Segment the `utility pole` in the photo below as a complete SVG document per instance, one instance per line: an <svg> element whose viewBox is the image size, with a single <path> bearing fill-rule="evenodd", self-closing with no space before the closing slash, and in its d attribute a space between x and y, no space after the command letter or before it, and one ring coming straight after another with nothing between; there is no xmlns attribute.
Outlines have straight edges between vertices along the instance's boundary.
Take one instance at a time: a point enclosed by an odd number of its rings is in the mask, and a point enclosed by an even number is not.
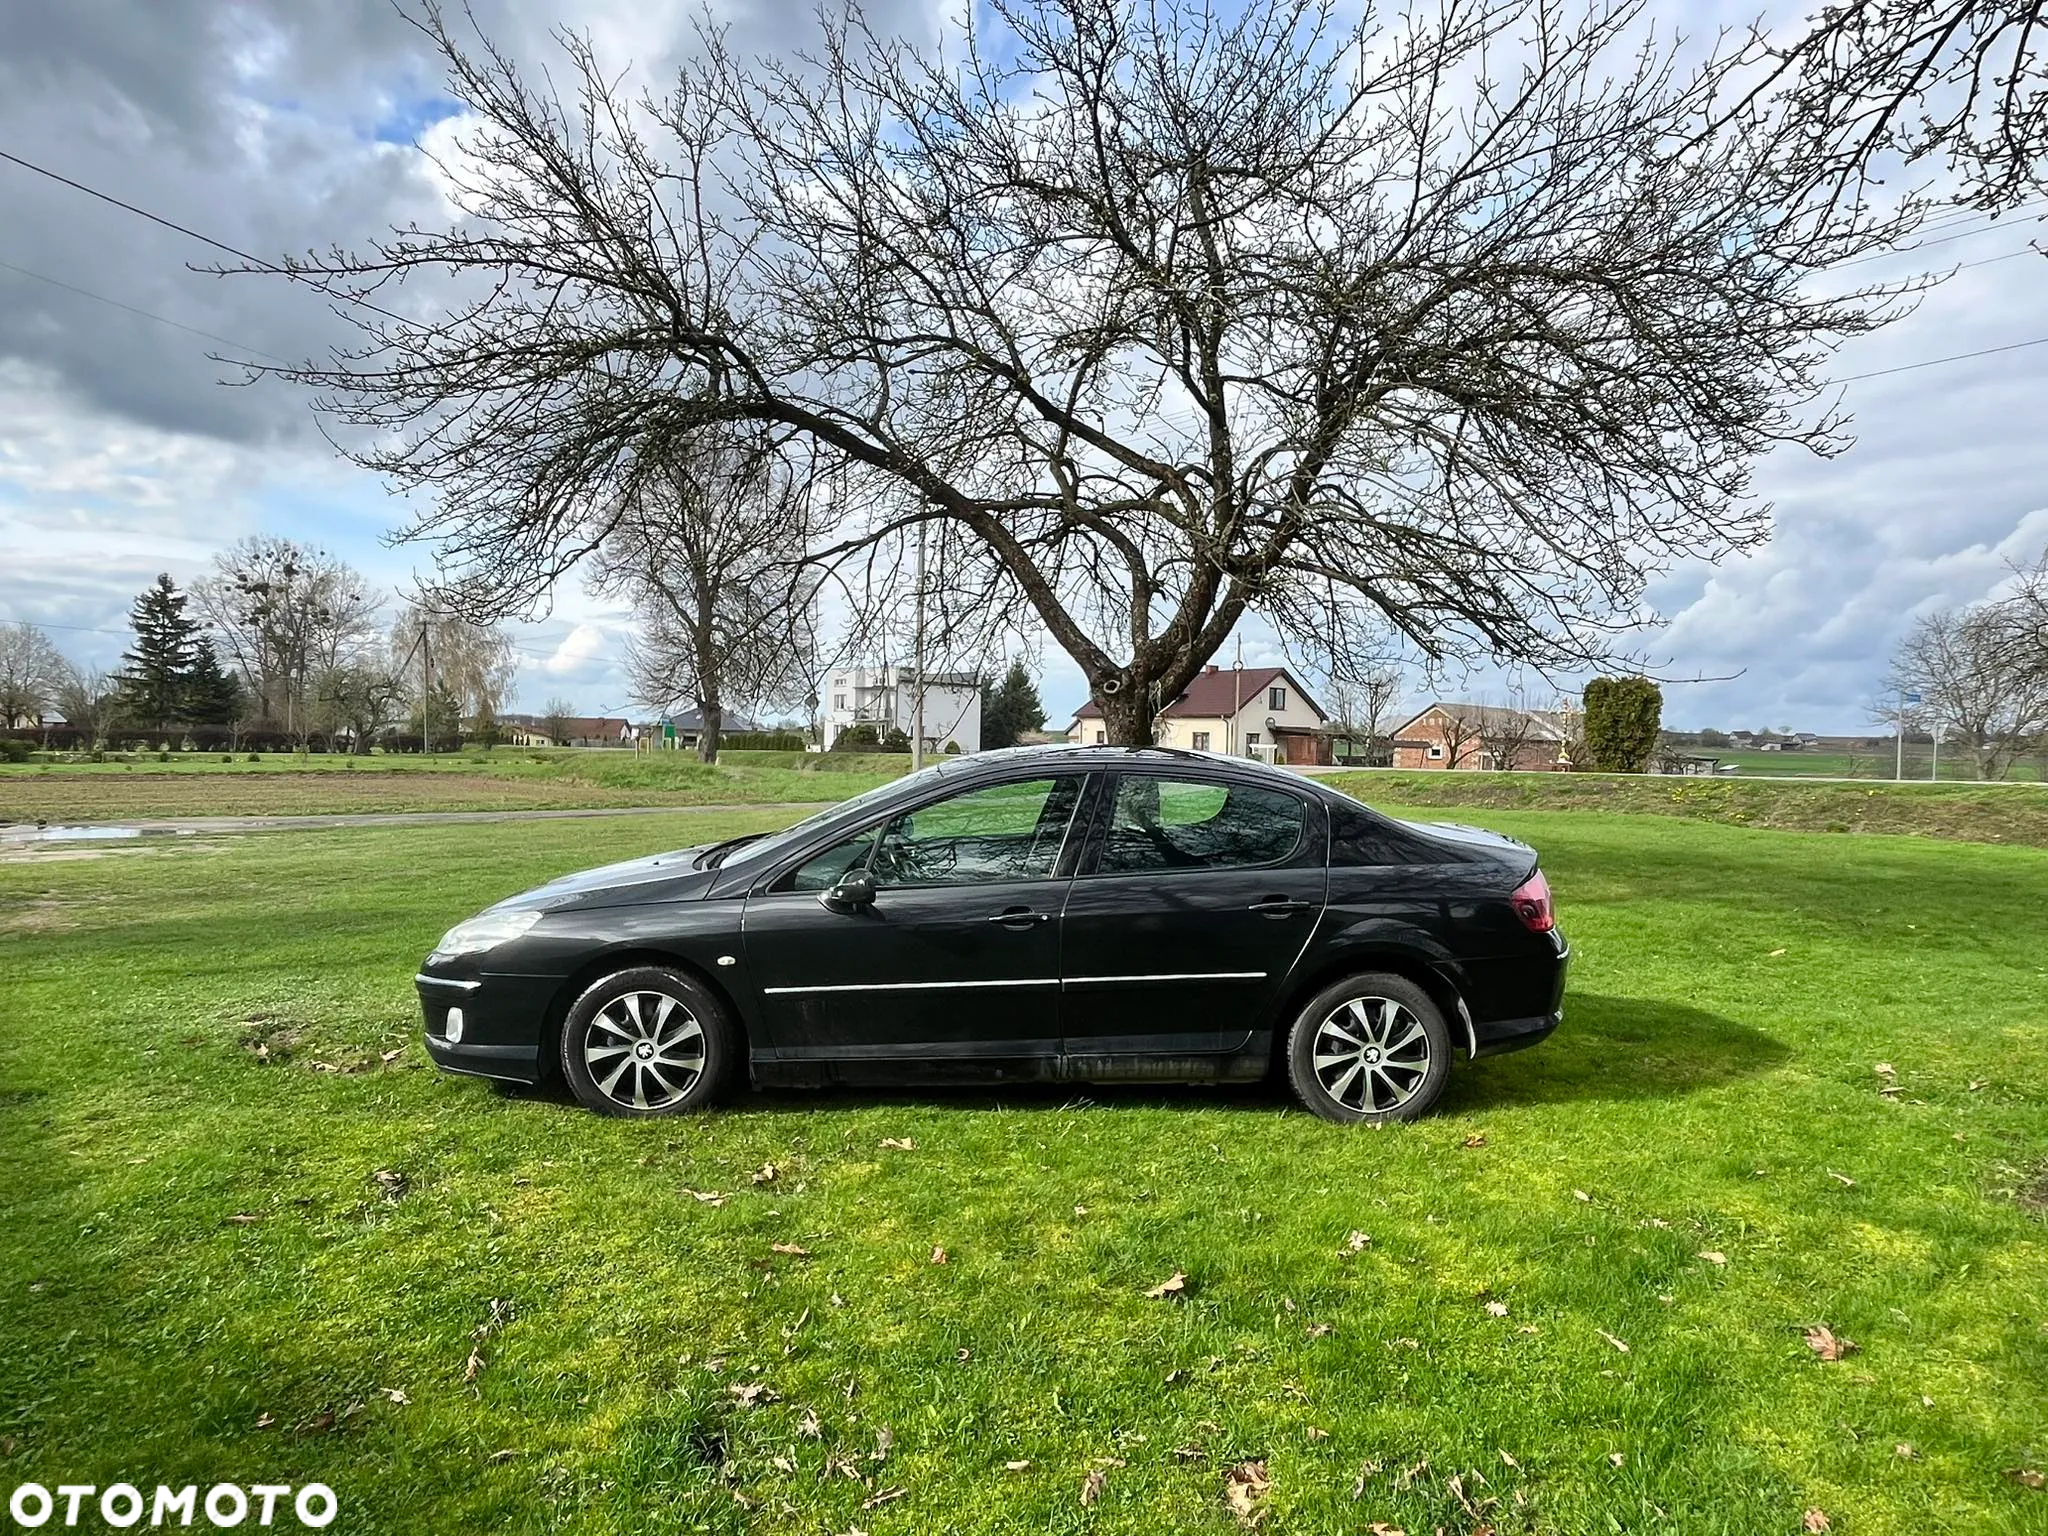
<svg viewBox="0 0 2048 1536"><path fill-rule="evenodd" d="M1938 718L1931 727L1931 756L1930 781L1938 780L1939 745L1940 735L1940 722Z"/></svg>
<svg viewBox="0 0 2048 1536"><path fill-rule="evenodd" d="M423 673L422 712L422 756L432 755L430 712L431 708L431 668L429 635L426 619L422 616L420 635Z"/></svg>
<svg viewBox="0 0 2048 1536"><path fill-rule="evenodd" d="M926 524L920 519L917 529L913 661L914 687L912 717L912 768L915 773L923 767L924 720L925 572L926 542Z"/></svg>
<svg viewBox="0 0 2048 1536"><path fill-rule="evenodd" d="M1232 756L1241 755L1238 735L1238 723L1242 708L1242 632L1236 635L1234 666L1234 705L1230 725L1228 750Z"/></svg>

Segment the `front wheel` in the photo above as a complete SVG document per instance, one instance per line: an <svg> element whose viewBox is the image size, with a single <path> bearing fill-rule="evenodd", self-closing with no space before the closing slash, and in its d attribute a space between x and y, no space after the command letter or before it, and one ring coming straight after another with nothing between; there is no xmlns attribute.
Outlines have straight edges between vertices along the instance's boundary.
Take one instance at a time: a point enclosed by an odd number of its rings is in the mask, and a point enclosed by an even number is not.
<svg viewBox="0 0 2048 1536"><path fill-rule="evenodd" d="M1449 1031L1440 1010L1422 988L1398 975L1377 973L1352 976L1322 991L1307 1004L1291 1028L1288 1053L1290 1082L1303 1104L1322 1118L1342 1123L1408 1121L1431 1111L1448 1082L1452 1051Z"/></svg>
<svg viewBox="0 0 2048 1536"><path fill-rule="evenodd" d="M716 1097L735 1052L736 1033L720 1000L693 978L661 967L638 967L609 975L586 989L569 1010L562 1032L561 1063L565 1079L580 1103L599 1113L625 1117L656 1117L705 1109Z"/></svg>

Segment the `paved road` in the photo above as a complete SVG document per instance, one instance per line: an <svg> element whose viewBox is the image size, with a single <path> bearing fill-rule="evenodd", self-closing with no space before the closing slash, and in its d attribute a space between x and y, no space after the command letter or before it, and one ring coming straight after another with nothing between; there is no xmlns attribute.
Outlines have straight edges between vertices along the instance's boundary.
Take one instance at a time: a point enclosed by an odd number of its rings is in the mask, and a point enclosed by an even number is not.
<svg viewBox="0 0 2048 1536"><path fill-rule="evenodd" d="M136 836L228 834L273 831L300 831L474 823L764 811L809 811L834 802L779 802L675 806L565 809L544 809L148 818L113 823L39 828L28 824L0 827L0 845L114 839Z"/></svg>

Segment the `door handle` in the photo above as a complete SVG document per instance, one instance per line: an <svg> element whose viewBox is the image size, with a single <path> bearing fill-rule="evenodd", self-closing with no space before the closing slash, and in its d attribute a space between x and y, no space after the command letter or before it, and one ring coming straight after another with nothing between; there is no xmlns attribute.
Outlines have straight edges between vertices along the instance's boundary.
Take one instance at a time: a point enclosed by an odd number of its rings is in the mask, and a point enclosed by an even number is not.
<svg viewBox="0 0 2048 1536"><path fill-rule="evenodd" d="M1270 917L1287 917L1299 912L1309 910L1313 903L1276 896L1270 896L1252 904L1248 909Z"/></svg>
<svg viewBox="0 0 2048 1536"><path fill-rule="evenodd" d="M1050 922L1051 914L1020 908L1008 910L992 915L985 919L986 923L1014 927L1021 927Z"/></svg>

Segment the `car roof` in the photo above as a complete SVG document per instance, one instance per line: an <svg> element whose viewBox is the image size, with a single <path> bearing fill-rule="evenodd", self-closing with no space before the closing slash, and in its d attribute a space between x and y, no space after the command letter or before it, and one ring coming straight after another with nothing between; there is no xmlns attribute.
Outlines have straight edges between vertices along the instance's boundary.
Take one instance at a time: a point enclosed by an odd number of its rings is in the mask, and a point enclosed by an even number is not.
<svg viewBox="0 0 2048 1536"><path fill-rule="evenodd" d="M1307 777L1254 759L1162 746L1064 745L1056 744L995 749L946 761L941 774L996 773L1043 764L1047 768L1109 770L1135 767L1156 768L1178 767L1218 776L1247 777L1299 788L1307 787L1328 795L1334 793Z"/></svg>

